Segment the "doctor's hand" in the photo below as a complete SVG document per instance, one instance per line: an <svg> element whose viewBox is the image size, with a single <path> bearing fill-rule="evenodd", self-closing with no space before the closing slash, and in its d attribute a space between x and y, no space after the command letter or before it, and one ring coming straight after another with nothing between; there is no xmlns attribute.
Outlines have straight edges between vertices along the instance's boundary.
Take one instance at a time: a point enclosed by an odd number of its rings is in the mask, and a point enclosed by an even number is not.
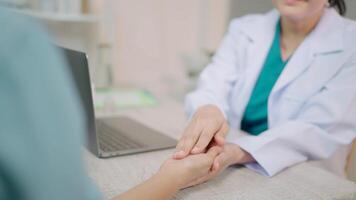
<svg viewBox="0 0 356 200"><path fill-rule="evenodd" d="M202 177L198 178L186 185L185 184L185 188L188 187L194 186L205 182L210 180L217 176L228 167L235 164L243 164L253 162L255 161L253 157L248 153L242 149L238 146L238 145L229 143L224 145L222 152L216 157L213 163L212 169L209 173ZM214 148L216 147L211 147Z"/></svg>
<svg viewBox="0 0 356 200"><path fill-rule="evenodd" d="M223 114L217 106L211 105L207 105L199 108L194 115L190 123L189 123L176 147L176 152L173 156L174 159L180 159L184 158L190 154L197 154L201 153L205 151L209 144L215 143L219 146L223 146L225 142L225 138L228 132L229 128L228 124Z"/></svg>
<svg viewBox="0 0 356 200"><path fill-rule="evenodd" d="M213 163L217 157L222 151L222 147L216 146L211 148L205 153L194 155L192 155L180 160L169 159L162 165L158 173L165 177L169 177L171 183L176 185L177 189L183 188L187 185L195 180L199 179L208 175L211 171Z"/></svg>

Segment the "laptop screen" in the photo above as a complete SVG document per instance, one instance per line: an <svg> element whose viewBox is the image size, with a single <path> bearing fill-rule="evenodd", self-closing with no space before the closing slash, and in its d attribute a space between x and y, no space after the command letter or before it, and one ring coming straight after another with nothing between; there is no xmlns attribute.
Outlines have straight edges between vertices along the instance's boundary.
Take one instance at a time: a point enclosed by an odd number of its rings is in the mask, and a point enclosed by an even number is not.
<svg viewBox="0 0 356 200"><path fill-rule="evenodd" d="M60 48L61 51L63 51L64 55L68 62L69 72L71 72L76 88L76 90L79 94L81 102L83 106L84 112L86 119L88 138L88 143L90 150L94 150L97 151L96 135L95 130L95 116L93 102L91 86L90 75L87 57L85 53L80 52L63 48Z"/></svg>

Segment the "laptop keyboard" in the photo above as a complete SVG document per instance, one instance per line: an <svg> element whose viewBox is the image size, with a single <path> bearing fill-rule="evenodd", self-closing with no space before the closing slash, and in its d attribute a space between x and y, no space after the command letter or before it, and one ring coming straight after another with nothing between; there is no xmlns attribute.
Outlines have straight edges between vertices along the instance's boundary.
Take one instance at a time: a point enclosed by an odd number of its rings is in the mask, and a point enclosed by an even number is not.
<svg viewBox="0 0 356 200"><path fill-rule="evenodd" d="M119 133L118 131L106 124L97 120L96 123L98 132L100 133L98 135L100 148L105 152L113 152L123 150L137 149L144 148L147 146L145 145L140 143L124 135Z"/></svg>

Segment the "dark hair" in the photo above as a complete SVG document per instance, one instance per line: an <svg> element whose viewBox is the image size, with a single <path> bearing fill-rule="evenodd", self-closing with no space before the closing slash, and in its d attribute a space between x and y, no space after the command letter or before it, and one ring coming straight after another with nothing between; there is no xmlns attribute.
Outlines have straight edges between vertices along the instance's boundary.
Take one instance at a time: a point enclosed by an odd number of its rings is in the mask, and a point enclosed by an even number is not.
<svg viewBox="0 0 356 200"><path fill-rule="evenodd" d="M346 5L345 0L328 0L328 1L330 5L330 7L333 7L337 9L340 14L341 15L345 15L346 13Z"/></svg>

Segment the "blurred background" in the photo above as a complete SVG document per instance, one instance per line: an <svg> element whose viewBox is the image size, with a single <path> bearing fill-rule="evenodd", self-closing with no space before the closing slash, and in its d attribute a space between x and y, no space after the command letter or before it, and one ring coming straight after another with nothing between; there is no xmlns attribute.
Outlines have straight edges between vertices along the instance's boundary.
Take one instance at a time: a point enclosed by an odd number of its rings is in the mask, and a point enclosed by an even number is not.
<svg viewBox="0 0 356 200"><path fill-rule="evenodd" d="M98 88L116 87L143 88L149 91L158 98L164 96L182 101L185 94L195 86L197 76L209 61L210 57L216 49L226 30L228 24L231 19L250 13L265 12L272 8L271 0L122 0L0 0L1 4L6 4L17 11L36 18L44 25L51 35L55 43L62 46L86 52L89 56L91 73L94 85ZM356 0L348 0L348 17L356 19Z"/></svg>
<svg viewBox="0 0 356 200"><path fill-rule="evenodd" d="M96 110L103 113L121 111L127 108L149 107L163 105L167 99L181 103L188 92L195 88L198 75L209 62L226 31L229 21L234 18L253 13L264 13L273 8L271 0L0 0L0 4L4 4L15 11L31 17L39 21L47 30L55 44L72 49L87 52L92 81L95 87L94 96L94 105ZM347 6L347 17L356 20L356 0L346 0ZM348 174L352 180L356 180L356 157L352 156Z"/></svg>

